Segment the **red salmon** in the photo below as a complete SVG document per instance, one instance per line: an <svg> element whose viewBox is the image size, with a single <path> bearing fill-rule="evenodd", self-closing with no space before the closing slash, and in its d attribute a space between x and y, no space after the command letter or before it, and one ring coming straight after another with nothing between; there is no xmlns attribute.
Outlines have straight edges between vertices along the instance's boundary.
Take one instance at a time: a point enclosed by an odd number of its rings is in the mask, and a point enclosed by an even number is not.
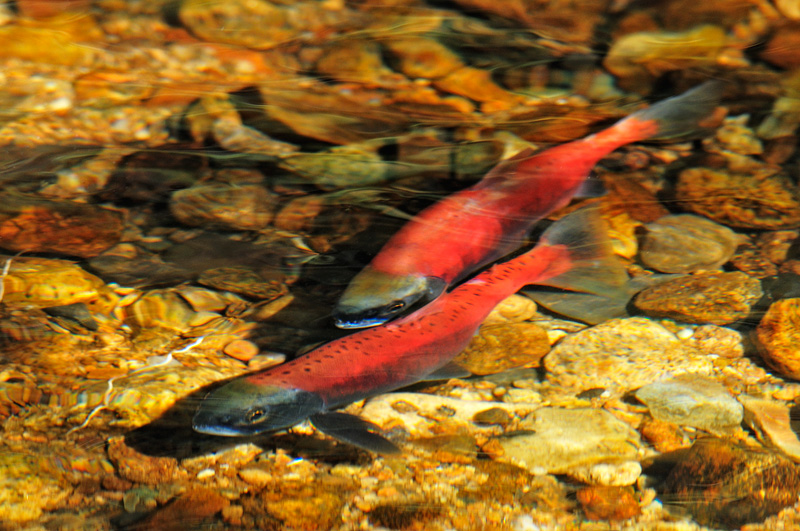
<svg viewBox="0 0 800 531"><path fill-rule="evenodd" d="M625 279L624 269L611 254L604 226L596 211L583 209L567 216L550 227L533 249L504 263L495 265L413 313L381 326L362 330L319 347L300 357L279 366L238 378L209 393L202 402L194 418L193 428L199 432L217 435L240 436L288 428L308 418L320 430L357 445L376 451L391 451L395 447L377 434L369 433L363 420L353 425L345 414L330 414L330 410L373 395L389 391L426 379L448 365L451 360L464 349L490 311L501 301L527 284L556 279L562 284L575 280L615 284L620 274Z"/></svg>
<svg viewBox="0 0 800 531"><path fill-rule="evenodd" d="M477 184L447 197L424 210L400 229L362 271L354 277L339 301L333 314L336 325L342 328L360 328L378 325L393 318L419 301L432 300L455 282L521 246L531 228L544 217L567 204L579 189L593 166L601 159L621 146L646 139L681 136L696 129L699 122L710 115L719 101L722 87L720 82L707 82L679 96L668 99L633 114L605 130L585 138L536 153L528 149L497 165Z"/></svg>

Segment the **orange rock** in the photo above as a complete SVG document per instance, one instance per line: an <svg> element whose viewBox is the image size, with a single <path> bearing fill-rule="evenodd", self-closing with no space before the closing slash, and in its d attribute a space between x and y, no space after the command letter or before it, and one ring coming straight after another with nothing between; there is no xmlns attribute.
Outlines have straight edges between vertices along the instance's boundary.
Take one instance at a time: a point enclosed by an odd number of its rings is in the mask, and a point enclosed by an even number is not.
<svg viewBox="0 0 800 531"><path fill-rule="evenodd" d="M469 67L463 67L438 80L433 82L434 86L443 91L462 96L481 102L492 102L500 108L504 102L507 107L521 101L520 97L506 91L493 82L489 71Z"/></svg>
<svg viewBox="0 0 800 531"><path fill-rule="evenodd" d="M800 379L800 357L797 346L800 341L800 298L790 298L776 301L769 308L756 329L756 336L760 354L766 363L782 375L796 379Z"/></svg>
<svg viewBox="0 0 800 531"><path fill-rule="evenodd" d="M5 197L1 201L6 204L0 209L0 238L4 248L14 251L41 252L50 252L86 258L96 256L118 242L122 235L123 227L122 216L117 212L90 204Z"/></svg>
<svg viewBox="0 0 800 531"><path fill-rule="evenodd" d="M16 0L15 5L20 15L33 18L46 18L56 16L63 13L73 13L84 12L88 10L91 4L91 0Z"/></svg>
<svg viewBox="0 0 800 531"><path fill-rule="evenodd" d="M225 346L223 352L227 355L244 362L249 361L259 353L258 347L252 342L245 340L235 340Z"/></svg>
<svg viewBox="0 0 800 531"><path fill-rule="evenodd" d="M587 518L593 520L623 520L631 518L640 514L641 510L632 487L589 486L578 490L576 496Z"/></svg>
<svg viewBox="0 0 800 531"><path fill-rule="evenodd" d="M644 423L641 429L642 435L648 443L652 444L655 449L660 452L668 452L690 446L691 442L683 432L681 428L675 424L654 419Z"/></svg>

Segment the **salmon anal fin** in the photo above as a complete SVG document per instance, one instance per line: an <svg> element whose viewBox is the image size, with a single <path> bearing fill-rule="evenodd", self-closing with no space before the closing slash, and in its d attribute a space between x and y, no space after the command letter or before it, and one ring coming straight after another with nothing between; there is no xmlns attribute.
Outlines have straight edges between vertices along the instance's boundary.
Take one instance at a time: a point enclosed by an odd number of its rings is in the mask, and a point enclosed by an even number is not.
<svg viewBox="0 0 800 531"><path fill-rule="evenodd" d="M552 247L562 246L566 259L572 264L567 271L556 276L536 282L536 284L612 297L616 297L625 290L628 280L628 275L622 263L613 253L611 242L608 236L606 224L596 207L587 207L571 213L549 227L541 237Z"/></svg>

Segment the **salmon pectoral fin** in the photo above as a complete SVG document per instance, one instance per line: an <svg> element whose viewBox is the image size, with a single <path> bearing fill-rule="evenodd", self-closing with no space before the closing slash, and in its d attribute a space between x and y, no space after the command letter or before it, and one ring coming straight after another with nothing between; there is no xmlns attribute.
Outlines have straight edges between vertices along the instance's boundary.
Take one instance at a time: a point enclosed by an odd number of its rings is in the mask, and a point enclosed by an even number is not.
<svg viewBox="0 0 800 531"><path fill-rule="evenodd" d="M379 429L375 424L353 415L337 412L326 412L313 415L309 418L313 426L321 432L343 442L374 453L388 455L401 453L399 447L378 433Z"/></svg>
<svg viewBox="0 0 800 531"><path fill-rule="evenodd" d="M614 255L606 224L597 207L588 207L576 211L566 216L549 227L542 236L547 245L561 248L562 256L554 266L560 268L562 272L548 278L537 280L534 284L599 295L610 298L629 297L627 291L628 275L622 262Z"/></svg>
<svg viewBox="0 0 800 531"><path fill-rule="evenodd" d="M711 116L720 102L724 86L723 82L716 80L704 82L680 95L661 101L635 113L626 119L642 124L653 123L657 126L657 133L648 136L652 140L669 140L680 139L694 134L703 129L702 122Z"/></svg>

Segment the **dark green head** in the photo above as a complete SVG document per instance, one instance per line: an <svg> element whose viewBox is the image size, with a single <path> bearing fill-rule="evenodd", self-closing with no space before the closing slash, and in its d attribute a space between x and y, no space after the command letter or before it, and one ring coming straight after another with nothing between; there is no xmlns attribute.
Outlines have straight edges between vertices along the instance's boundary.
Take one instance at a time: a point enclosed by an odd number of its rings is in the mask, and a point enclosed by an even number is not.
<svg viewBox="0 0 800 531"><path fill-rule="evenodd" d="M222 436L247 436L289 428L301 422L310 416L324 410L324 400L315 393L292 388L285 388L273 385L257 385L244 378L234 380L212 391L203 399L193 419L193 429L201 433Z"/></svg>
<svg viewBox="0 0 800 531"><path fill-rule="evenodd" d="M406 312L419 301L428 302L439 296L446 287L446 283L438 278L413 275L398 276L385 273L365 267L350 283L335 307L333 313L335 325L340 328L362 328L380 325Z"/></svg>

